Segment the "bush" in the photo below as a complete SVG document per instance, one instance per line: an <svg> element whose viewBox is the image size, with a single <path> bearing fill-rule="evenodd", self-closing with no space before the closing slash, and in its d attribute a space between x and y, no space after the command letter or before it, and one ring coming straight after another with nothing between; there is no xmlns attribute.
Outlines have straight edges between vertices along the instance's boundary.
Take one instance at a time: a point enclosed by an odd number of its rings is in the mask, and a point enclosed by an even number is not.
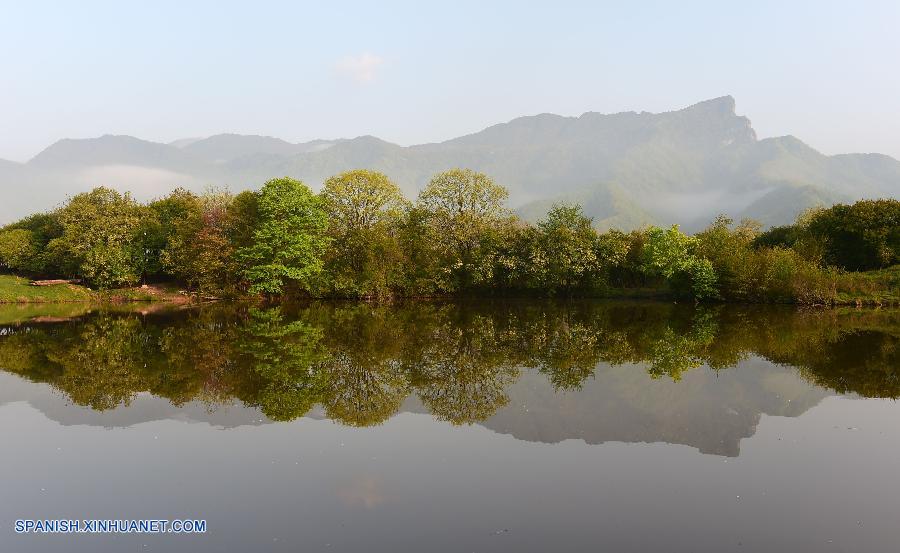
<svg viewBox="0 0 900 553"><path fill-rule="evenodd" d="M23 271L27 272L31 270L30 262L37 254L32 231L23 229L13 229L0 232L0 267L16 271Z"/></svg>
<svg viewBox="0 0 900 553"><path fill-rule="evenodd" d="M869 270L883 268L900 262L900 201L891 199L859 201L851 205L838 204L829 209L819 211L810 218L806 231L812 236L821 240L823 247L823 262L849 270Z"/></svg>
<svg viewBox="0 0 900 553"><path fill-rule="evenodd" d="M791 249L779 248L765 248L758 253L762 257L760 265L763 270L759 288L759 300L774 302L793 302L803 304L830 304L836 300L836 284L840 273L833 269L823 269Z"/></svg>
<svg viewBox="0 0 900 553"><path fill-rule="evenodd" d="M643 250L643 271L648 274L662 276L677 293L693 296L697 300L719 298L717 276L710 260L697 255L699 243L697 238L686 235L675 225L666 230L652 226L648 231Z"/></svg>

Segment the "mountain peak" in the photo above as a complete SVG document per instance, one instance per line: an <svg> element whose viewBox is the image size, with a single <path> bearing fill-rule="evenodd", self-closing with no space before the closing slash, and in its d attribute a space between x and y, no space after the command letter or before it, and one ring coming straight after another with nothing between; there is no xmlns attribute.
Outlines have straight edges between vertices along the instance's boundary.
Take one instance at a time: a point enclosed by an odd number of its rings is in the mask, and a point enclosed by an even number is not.
<svg viewBox="0 0 900 553"><path fill-rule="evenodd" d="M736 105L735 99L729 95L719 97L699 102L680 111L690 111L710 113L714 113L724 115L735 115Z"/></svg>
<svg viewBox="0 0 900 553"><path fill-rule="evenodd" d="M223 133L195 141L182 147L183 151L193 156L215 163L221 163L247 156L260 155L290 156L300 151L301 147L278 138L259 135L248 135L233 133Z"/></svg>
<svg viewBox="0 0 900 553"><path fill-rule="evenodd" d="M204 140L207 137L188 137L190 138L185 138L174 140L167 144L178 148L183 148L197 142Z"/></svg>
<svg viewBox="0 0 900 553"><path fill-rule="evenodd" d="M105 134L99 137L84 139L60 139L27 162L31 165L48 167L108 163L154 163L179 152L177 148L164 144L144 140L128 135Z"/></svg>

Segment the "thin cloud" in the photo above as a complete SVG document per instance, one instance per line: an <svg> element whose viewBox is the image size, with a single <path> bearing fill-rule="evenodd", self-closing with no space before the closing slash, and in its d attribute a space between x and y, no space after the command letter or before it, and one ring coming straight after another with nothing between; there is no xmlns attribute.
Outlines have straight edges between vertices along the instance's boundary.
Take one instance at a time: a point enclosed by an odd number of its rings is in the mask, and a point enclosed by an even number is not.
<svg viewBox="0 0 900 553"><path fill-rule="evenodd" d="M347 77L360 84L366 84L375 80L378 68L383 64L383 59L376 55L366 52L356 56L347 56L338 61L337 65L337 69L339 73Z"/></svg>

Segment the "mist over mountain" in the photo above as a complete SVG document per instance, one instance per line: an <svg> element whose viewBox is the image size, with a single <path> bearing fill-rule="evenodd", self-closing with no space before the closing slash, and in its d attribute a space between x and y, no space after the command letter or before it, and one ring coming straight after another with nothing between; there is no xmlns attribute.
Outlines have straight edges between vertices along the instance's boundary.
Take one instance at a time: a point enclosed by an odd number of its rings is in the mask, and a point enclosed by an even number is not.
<svg viewBox="0 0 900 553"><path fill-rule="evenodd" d="M404 147L369 136L294 144L272 137L223 134L201 139L193 138L162 144L125 136L59 140L26 163L0 161L0 222L8 222L31 212L49 209L63 202L67 196L102 185L133 192L140 200L162 196L178 185L198 192L209 186L227 186L233 191L256 188L269 178L286 175L301 179L316 190L328 176L350 169L369 168L387 173L412 199L434 173L453 167L467 167L485 172L510 190L509 206L529 221L540 218L554 202L579 202L598 228L633 228L646 224L679 224L696 231L722 212L737 219L750 216L768 225L788 223L806 207L856 199L900 196L900 161L880 154L850 154L826 156L791 136L759 140L748 118L736 114L734 99L726 96L667 113L628 112L613 114L586 113L576 118L547 114L523 117L440 143Z"/></svg>

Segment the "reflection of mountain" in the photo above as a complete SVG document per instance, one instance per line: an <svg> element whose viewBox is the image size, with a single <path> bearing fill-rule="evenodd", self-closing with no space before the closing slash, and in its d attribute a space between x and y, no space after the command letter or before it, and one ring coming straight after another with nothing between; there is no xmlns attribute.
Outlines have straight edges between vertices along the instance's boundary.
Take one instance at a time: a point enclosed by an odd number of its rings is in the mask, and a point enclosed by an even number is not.
<svg viewBox="0 0 900 553"><path fill-rule="evenodd" d="M603 364L598 367L594 377L587 380L581 390L570 392L556 392L541 375L529 371L509 389L510 404L482 424L491 429L523 440L554 443L569 439L580 439L592 444L614 441L627 442L662 442L687 445L709 454L738 456L740 439L752 436L762 414L797 417L833 392L808 385L793 369L776 366L762 359L752 358L731 369L717 372L704 368L688 372L680 383L674 383L667 379L652 380L647 378L644 367L637 365L611 366Z"/></svg>
<svg viewBox="0 0 900 553"><path fill-rule="evenodd" d="M509 404L478 425L521 440L551 444L574 438L592 444L614 441L629 443L654 442L688 445L708 454L738 456L740 439L752 436L762 414L797 417L833 392L811 386L798 376L795 370L777 366L758 358L743 362L733 369L717 373L705 368L688 373L681 382L648 379L644 366L635 365L611 366L602 363L579 391L556 391L544 376L535 371L524 370L519 380L507 389ZM0 373L0 405L24 400L50 419L65 425L83 425L109 427L126 427L157 420L200 422L223 428L271 423L258 409L239 404L210 406L197 401L178 406L163 398L141 393L127 405L104 411L74 405L45 384L31 383L10 374ZM401 411L425 414L429 412L416 397L409 396ZM306 417L323 420L328 418L323 409L313 409Z"/></svg>
<svg viewBox="0 0 900 553"><path fill-rule="evenodd" d="M157 419L179 419L229 427L305 417L330 419L351 426L378 426L402 410L428 414L452 424L478 424L520 439L552 443L566 440L683 443L707 453L738 455L740 439L752 435L762 415L798 416L829 394L854 392L867 397L900 397L900 312L885 310L796 310L788 308L718 306L712 309L650 302L492 302L470 303L418 303L395 306L313 304L262 309L223 304L200 309L154 313L102 311L64 320L21 320L22 313L0 314L0 331L0 367L9 374L0 375L0 404L25 400L62 424L126 426Z"/></svg>
<svg viewBox="0 0 900 553"><path fill-rule="evenodd" d="M269 420L257 409L237 403L233 405L209 405L196 401L181 405L175 405L167 399L144 393L137 396L127 405L121 405L114 409L102 411L74 404L63 395L46 384L31 382L9 373L0 372L0 407L14 402L26 402L52 420L64 425L83 425L103 427L128 427L147 422L163 420L175 420L187 422L203 422L215 427L230 428L241 426L269 424Z"/></svg>

